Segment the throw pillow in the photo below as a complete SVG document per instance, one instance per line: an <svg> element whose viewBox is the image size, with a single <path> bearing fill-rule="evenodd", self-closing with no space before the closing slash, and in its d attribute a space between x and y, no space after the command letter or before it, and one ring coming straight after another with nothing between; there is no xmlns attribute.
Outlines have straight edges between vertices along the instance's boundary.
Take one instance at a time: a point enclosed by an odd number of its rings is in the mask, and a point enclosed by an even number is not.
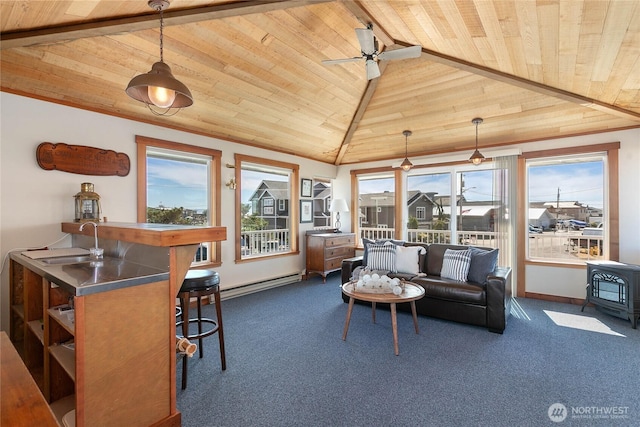
<svg viewBox="0 0 640 427"><path fill-rule="evenodd" d="M405 242L402 241L385 239L377 240L373 240L366 238L362 239L364 250L363 257L363 261L362 265L367 266L369 261L368 260L368 249L370 245L382 245L388 242L390 242L396 245L401 245Z"/></svg>
<svg viewBox="0 0 640 427"><path fill-rule="evenodd" d="M395 268L396 250L396 246L390 242L387 242L383 245L369 245L368 252L368 262L367 267L373 270L393 271Z"/></svg>
<svg viewBox="0 0 640 427"><path fill-rule="evenodd" d="M418 275L420 272L419 255L425 251L423 247L415 246L396 246L396 260L394 272Z"/></svg>
<svg viewBox="0 0 640 427"><path fill-rule="evenodd" d="M484 284L488 275L493 271L494 271L497 265L498 255L498 249L488 250L484 250L470 246L469 250L471 255L471 261L468 276L469 281L477 283Z"/></svg>
<svg viewBox="0 0 640 427"><path fill-rule="evenodd" d="M471 260L470 251L468 250L455 250L447 249L444 255L441 273L441 277L458 281L466 282L468 275Z"/></svg>

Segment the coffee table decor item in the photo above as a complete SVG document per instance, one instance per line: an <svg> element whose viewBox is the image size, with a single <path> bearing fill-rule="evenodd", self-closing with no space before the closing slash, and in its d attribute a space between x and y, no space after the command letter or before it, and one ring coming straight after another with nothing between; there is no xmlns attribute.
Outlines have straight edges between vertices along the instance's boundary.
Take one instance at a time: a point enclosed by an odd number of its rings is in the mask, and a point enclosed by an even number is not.
<svg viewBox="0 0 640 427"><path fill-rule="evenodd" d="M354 287L353 288L355 292L376 293L391 293L395 295L400 295L404 288L404 282L397 278L391 278L386 275L380 275L376 273L367 274L367 273L362 275L359 279L353 282Z"/></svg>

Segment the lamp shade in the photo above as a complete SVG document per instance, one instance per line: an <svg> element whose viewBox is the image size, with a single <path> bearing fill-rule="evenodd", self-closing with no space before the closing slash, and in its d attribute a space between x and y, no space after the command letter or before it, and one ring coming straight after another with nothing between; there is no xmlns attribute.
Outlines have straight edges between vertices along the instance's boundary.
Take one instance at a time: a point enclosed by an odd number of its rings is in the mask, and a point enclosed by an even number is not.
<svg viewBox="0 0 640 427"><path fill-rule="evenodd" d="M148 73L139 75L133 78L129 83L126 89L126 93L132 98L148 105L150 104L162 108L183 108L193 105L193 98L188 88L174 77L169 66L161 61L153 64L152 69ZM162 92L167 93L169 99L163 101L150 97L150 94L157 94Z"/></svg>
<svg viewBox="0 0 640 427"><path fill-rule="evenodd" d="M349 209L347 204L345 200L343 199L333 199L331 202L329 209L330 212L349 212Z"/></svg>

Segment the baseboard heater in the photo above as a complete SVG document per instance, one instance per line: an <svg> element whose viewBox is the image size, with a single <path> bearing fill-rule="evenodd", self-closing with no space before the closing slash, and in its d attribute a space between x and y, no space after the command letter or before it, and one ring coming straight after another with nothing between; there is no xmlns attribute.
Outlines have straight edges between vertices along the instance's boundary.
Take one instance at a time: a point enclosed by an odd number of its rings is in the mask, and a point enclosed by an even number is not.
<svg viewBox="0 0 640 427"><path fill-rule="evenodd" d="M293 283L302 281L302 272L296 272L290 274L277 277L234 287L233 288L223 289L220 291L221 299L228 299L245 295Z"/></svg>

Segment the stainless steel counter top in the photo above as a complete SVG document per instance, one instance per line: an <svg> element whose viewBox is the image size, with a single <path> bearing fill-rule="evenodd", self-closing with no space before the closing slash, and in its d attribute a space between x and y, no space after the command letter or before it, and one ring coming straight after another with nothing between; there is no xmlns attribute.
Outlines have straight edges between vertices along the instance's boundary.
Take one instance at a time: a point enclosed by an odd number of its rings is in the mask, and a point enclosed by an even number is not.
<svg viewBox="0 0 640 427"><path fill-rule="evenodd" d="M81 296L165 280L169 280L169 272L153 267L147 266L117 258L106 257L99 260L93 260L64 264L49 264L44 260L31 259L18 252L12 252L10 258L76 296Z"/></svg>

